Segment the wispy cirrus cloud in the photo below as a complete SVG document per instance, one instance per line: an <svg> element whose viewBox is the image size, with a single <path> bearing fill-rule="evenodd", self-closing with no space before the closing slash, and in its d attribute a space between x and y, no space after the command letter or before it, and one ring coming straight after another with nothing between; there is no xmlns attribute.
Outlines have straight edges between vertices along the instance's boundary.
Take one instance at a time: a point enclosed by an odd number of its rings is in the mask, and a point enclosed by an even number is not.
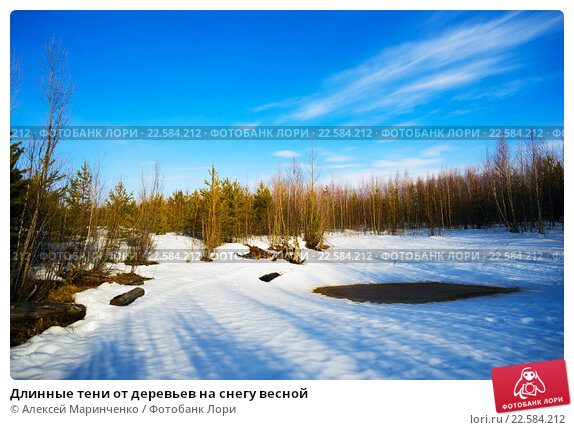
<svg viewBox="0 0 574 430"><path fill-rule="evenodd" d="M328 157L327 157L325 161L329 163L339 163L353 161L354 157L349 156L345 155L333 155Z"/></svg>
<svg viewBox="0 0 574 430"><path fill-rule="evenodd" d="M435 145L428 148L422 151L421 154L424 157L436 157L445 152L452 151L456 150L457 148L452 145L448 144L438 144L440 145Z"/></svg>
<svg viewBox="0 0 574 430"><path fill-rule="evenodd" d="M281 108L287 108L295 106L305 102L310 97L294 97L278 102L273 102L251 108L251 112L258 112Z"/></svg>
<svg viewBox="0 0 574 430"><path fill-rule="evenodd" d="M347 163L343 164L331 164L326 166L327 169L345 169L361 167L363 165L356 163Z"/></svg>
<svg viewBox="0 0 574 430"><path fill-rule="evenodd" d="M500 17L481 22L468 22L449 29L439 36L388 47L378 54L357 66L337 74L326 80L321 89L312 95L288 99L283 102L275 102L253 109L259 111L271 108L284 108L277 122L320 120L327 117L364 118L367 114L375 116L400 114L429 103L448 92L470 86L492 76L500 76L522 66L516 48L544 35L563 28L563 16L557 13L545 12L532 14L516 12L510 12Z"/></svg>
<svg viewBox="0 0 574 430"><path fill-rule="evenodd" d="M532 85L559 77L554 74L545 76L529 77L520 79L516 79L508 81L488 92L482 92L475 89L459 94L454 97L455 100L466 101L473 101L483 99L492 100L501 99L515 94Z"/></svg>

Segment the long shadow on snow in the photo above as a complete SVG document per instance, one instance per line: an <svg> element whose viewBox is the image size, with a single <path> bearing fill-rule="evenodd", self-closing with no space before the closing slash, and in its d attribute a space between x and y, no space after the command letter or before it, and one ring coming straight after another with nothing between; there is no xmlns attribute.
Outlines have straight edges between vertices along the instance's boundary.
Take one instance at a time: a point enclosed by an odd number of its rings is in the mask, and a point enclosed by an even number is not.
<svg viewBox="0 0 574 430"><path fill-rule="evenodd" d="M150 379L150 367L153 369L157 361L162 361L161 352L157 347L157 343L149 340L153 335L153 331L149 329L150 320L145 318L134 319L130 318L120 331L121 337L115 336L109 340L100 340L100 336L94 331L89 342L93 345L88 353L84 354L88 358L68 374L64 379L125 380ZM142 342L150 347L144 351L139 348ZM147 339L142 339L142 334L147 334Z"/></svg>
<svg viewBox="0 0 574 430"><path fill-rule="evenodd" d="M199 332L194 326L192 321L180 314L176 321L176 327L182 328L175 333L181 345L190 345L185 350L200 379L284 379L289 370L290 364L274 353L268 350L249 348L243 347L224 326L216 321L203 307L194 304L192 312L200 327L210 327L207 331Z"/></svg>
<svg viewBox="0 0 574 430"><path fill-rule="evenodd" d="M176 327L176 330L164 333L166 337L170 336L177 340L178 349L158 349L157 332L144 327L151 322L145 319L138 320L136 328L131 323L125 327L122 336L109 340L101 340L97 336L92 339L93 345L86 355L87 359L74 369L70 369L63 379L117 379L122 380L145 379L157 379L158 374L164 379L277 379L288 377L292 365L270 350L245 347L239 343L225 326L219 323L200 305L193 303L192 309L187 313L177 312L170 316L173 320L171 327ZM178 351L185 352L186 360L177 365L166 363L169 359L173 359ZM142 351L137 343L142 341L148 349ZM148 339L142 340L142 333L148 333ZM196 320L199 331L193 324ZM167 339L166 344L172 346Z"/></svg>
<svg viewBox="0 0 574 430"><path fill-rule="evenodd" d="M332 320L323 318L304 316L300 314L296 314L283 308L263 302L241 292L234 290L230 292L259 307L283 316L287 320L287 324L299 331L308 335L307 338L320 343L331 354L336 355L340 355L352 358L355 362L356 366L365 361L363 358L356 357L356 353L364 350L364 346L371 346L372 342L366 342L355 338L354 342L359 342L358 345L351 350L345 347L348 343L344 341L341 343L341 332L336 330L333 326ZM317 379L318 375L307 372L306 379ZM369 362L369 370L374 370L373 362ZM325 366L325 361L322 360L320 365ZM327 362L331 359L327 356ZM382 343L379 339L378 344ZM312 312L316 312L315 308ZM356 371L361 371L357 368ZM315 302L314 305L318 306Z"/></svg>
<svg viewBox="0 0 574 430"><path fill-rule="evenodd" d="M397 358L395 354L389 356L385 355L384 348L380 348L375 352L378 356L376 361L369 361L357 355L373 346L373 338L361 339L360 334L354 338L355 345L352 350L345 348L338 341L342 334L333 326L332 321L323 318L313 317L304 317L274 305L268 304L237 291L232 291L234 294L276 313L281 314L289 319L289 324L302 331L310 334L313 339L320 342L332 351L353 358L358 366L371 370L379 370L384 373L386 369L376 366L376 362L380 360L388 360L395 361ZM476 377L477 372L486 375L490 372L489 360L481 357L472 357L472 360L476 361L475 365L470 365L470 357L465 354L461 355L459 348L461 342L472 350L472 336L468 335L464 337L464 342L457 333L449 342L430 343L426 342L433 333L423 333L414 339L416 345L446 351L448 355L457 354L456 366L452 367L453 363L445 363L438 369L430 365L426 359L426 353L419 357L409 354L408 359L417 362L416 366L420 370L427 368L427 372L432 373L431 379L444 379L447 375L445 373L445 365L452 373L451 377L459 379L462 375L459 373L469 370L475 375L466 375L466 379ZM375 342L378 346L386 345L390 342L396 346L407 346L403 343L392 339L402 335L397 333L391 338L380 339ZM281 291L300 300L300 296L288 291ZM457 322L462 327L468 327L473 325L466 322ZM425 324L416 324L414 328L406 331L417 333L416 328ZM304 300L310 305L318 306L318 304L308 299ZM344 311L356 313L357 309L343 309ZM436 311L428 311L424 313L441 314ZM315 310L310 310L309 315L316 314ZM409 309L409 313L414 313L415 309ZM437 372L441 372L440 376L437 378ZM405 305L409 307L421 305ZM492 335L497 338L496 331ZM310 374L309 378L317 377ZM403 311L407 311L406 307Z"/></svg>
<svg viewBox="0 0 574 430"><path fill-rule="evenodd" d="M122 344L118 341L101 341L91 353L89 360L71 371L68 376L63 379L77 380L89 379L94 380L104 380L111 379L128 380L139 379L144 376L147 369L142 359L145 358L140 352L132 348L122 351Z"/></svg>

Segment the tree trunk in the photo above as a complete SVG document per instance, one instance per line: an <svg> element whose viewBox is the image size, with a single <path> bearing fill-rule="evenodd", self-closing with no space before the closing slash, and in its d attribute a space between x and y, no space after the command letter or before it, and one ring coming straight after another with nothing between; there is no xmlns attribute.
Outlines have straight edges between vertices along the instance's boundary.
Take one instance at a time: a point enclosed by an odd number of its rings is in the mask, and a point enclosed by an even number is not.
<svg viewBox="0 0 574 430"><path fill-rule="evenodd" d="M46 303L23 302L10 305L10 320L13 321L32 320L42 318L50 318L79 320L84 318L86 314L86 307L80 304L62 303Z"/></svg>
<svg viewBox="0 0 574 430"><path fill-rule="evenodd" d="M145 290L138 287L136 288L118 296L117 296L110 300L110 305L121 306L125 306L130 304L138 298L145 294Z"/></svg>

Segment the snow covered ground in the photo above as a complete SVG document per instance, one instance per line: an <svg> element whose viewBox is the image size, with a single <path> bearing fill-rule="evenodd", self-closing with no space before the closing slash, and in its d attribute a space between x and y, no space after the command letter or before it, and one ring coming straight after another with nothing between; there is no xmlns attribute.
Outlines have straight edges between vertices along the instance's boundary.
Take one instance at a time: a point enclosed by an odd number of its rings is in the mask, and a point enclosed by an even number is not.
<svg viewBox="0 0 574 430"><path fill-rule="evenodd" d="M563 248L563 230L557 229L544 236L533 234L511 234L499 229L477 231L451 231L444 237L429 237L425 235L380 236L338 233L327 236L332 251L341 251L363 249L405 250L410 249L497 249L503 252L521 250L522 261L481 263L403 262L393 259L375 262L312 262L299 266L280 261L246 261L230 263L168 263L138 268L138 273L155 278L145 283L146 294L127 307L109 306L109 299L134 287L108 284L77 294L76 302L87 305L87 318L67 327L53 327L22 345L11 349L11 375L17 379L490 379L491 367L563 358L564 273L562 260L549 258L543 263L526 259L525 250L544 250L550 254ZM523 292L455 301L412 305L360 303L323 296L311 292L315 287L340 284L437 281L522 288ZM158 249L190 251L190 238L170 234L158 237ZM259 275L282 270L283 275L268 283L258 280ZM221 250L243 248L236 244L226 244Z"/></svg>

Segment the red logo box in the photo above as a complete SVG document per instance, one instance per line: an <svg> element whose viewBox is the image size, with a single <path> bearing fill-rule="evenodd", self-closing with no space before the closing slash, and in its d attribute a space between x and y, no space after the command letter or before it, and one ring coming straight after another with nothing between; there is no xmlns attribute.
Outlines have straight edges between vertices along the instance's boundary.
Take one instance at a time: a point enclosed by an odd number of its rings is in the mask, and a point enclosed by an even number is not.
<svg viewBox="0 0 574 430"><path fill-rule="evenodd" d="M560 360L549 361L495 368L491 369L496 409L498 413L545 407L569 404L570 402L565 361Z"/></svg>

